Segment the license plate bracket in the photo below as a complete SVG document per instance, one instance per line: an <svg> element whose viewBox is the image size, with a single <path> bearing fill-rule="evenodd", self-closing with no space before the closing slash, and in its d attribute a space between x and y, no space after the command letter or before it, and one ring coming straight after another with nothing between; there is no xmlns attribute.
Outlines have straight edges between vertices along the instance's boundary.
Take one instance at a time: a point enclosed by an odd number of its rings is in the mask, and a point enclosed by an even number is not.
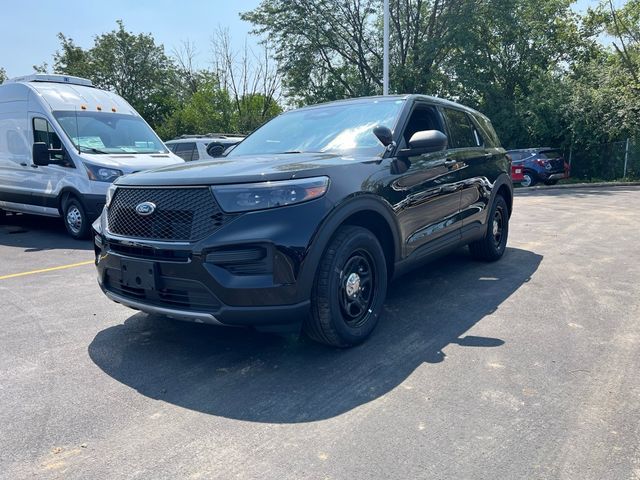
<svg viewBox="0 0 640 480"><path fill-rule="evenodd" d="M150 262L135 260L121 260L121 280L123 285L132 288L148 290L156 290L157 280L157 269L154 262Z"/></svg>

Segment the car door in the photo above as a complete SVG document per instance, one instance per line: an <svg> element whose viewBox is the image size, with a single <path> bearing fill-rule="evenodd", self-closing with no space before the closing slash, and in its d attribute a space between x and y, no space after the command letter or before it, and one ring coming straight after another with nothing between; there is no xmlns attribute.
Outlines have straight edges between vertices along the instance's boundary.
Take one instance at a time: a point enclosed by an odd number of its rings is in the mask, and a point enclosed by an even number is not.
<svg viewBox="0 0 640 480"><path fill-rule="evenodd" d="M390 171L393 177L390 182L390 194L402 236L405 256L416 253L420 256L448 245L458 243L460 236L459 232L460 224L458 216L460 201L460 192L457 186L456 172L452 170L447 158L447 150L412 156L400 156L391 160ZM434 105L416 100L402 130L398 146L399 150L407 148L409 140L415 132L427 130L439 130L446 134L444 122L438 110Z"/></svg>
<svg viewBox="0 0 640 480"><path fill-rule="evenodd" d="M48 149L58 151L50 154L50 158L54 160L65 161L65 165L54 165L38 166L33 164L30 158L28 164L24 169L23 185L30 194L29 204L24 206L26 211L47 215L58 215L58 209L57 195L66 176L75 173L75 166L66 152L58 134L48 120L40 114L34 113L29 115L33 136L32 143L41 142L47 143Z"/></svg>
<svg viewBox="0 0 640 480"><path fill-rule="evenodd" d="M459 109L443 107L442 112L449 131L449 148L447 156L448 160L454 162L453 167L456 172L460 190L460 204L459 208L463 237L471 230L481 227L484 223L487 208L490 199L492 182L489 178L488 168L492 154L490 150L486 148L484 139L469 113Z"/></svg>

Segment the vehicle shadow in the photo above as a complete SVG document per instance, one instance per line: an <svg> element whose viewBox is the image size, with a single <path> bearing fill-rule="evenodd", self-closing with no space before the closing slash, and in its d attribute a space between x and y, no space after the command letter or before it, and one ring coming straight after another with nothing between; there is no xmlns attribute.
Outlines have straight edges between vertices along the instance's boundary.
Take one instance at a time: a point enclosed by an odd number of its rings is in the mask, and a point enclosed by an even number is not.
<svg viewBox="0 0 640 480"><path fill-rule="evenodd" d="M466 250L462 250L398 279L391 285L382 320L373 336L363 345L345 350L327 348L307 340L259 333L243 329L227 329L170 320L138 313L133 315L122 324L110 327L98 333L88 348L88 353L97 366L113 378L147 396L203 413L255 422L286 423L308 422L334 417L375 399L398 386L422 363L439 363L445 358L444 348L453 343L467 347L498 347L504 343L501 339L465 336L465 332L493 311L534 274L544 257L529 251L509 248L500 262L489 264L472 261Z"/></svg>
<svg viewBox="0 0 640 480"><path fill-rule="evenodd" d="M56 249L92 250L92 242L87 240L79 241L70 237L65 228L62 219L49 217L25 214L7 214L0 222L0 245L24 248L24 252L32 252Z"/></svg>

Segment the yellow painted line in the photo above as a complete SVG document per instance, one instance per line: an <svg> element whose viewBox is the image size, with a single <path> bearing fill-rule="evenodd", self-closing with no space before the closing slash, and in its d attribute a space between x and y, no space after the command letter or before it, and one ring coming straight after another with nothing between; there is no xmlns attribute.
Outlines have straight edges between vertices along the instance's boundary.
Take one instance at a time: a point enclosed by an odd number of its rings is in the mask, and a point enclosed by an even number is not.
<svg viewBox="0 0 640 480"><path fill-rule="evenodd" d="M72 264L65 265L35 270L30 271L11 274L0 276L0 280L2 280L19 277L36 274L66 269L87 265L94 263L93 259L88 261L80 262Z"/></svg>

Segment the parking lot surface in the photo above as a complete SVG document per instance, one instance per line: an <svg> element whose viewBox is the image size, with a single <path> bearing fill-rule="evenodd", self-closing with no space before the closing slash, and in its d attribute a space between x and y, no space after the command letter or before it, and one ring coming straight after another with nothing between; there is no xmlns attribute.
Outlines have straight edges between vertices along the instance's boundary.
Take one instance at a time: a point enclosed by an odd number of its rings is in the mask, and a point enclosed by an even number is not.
<svg viewBox="0 0 640 480"><path fill-rule="evenodd" d="M149 317L106 300L97 286L91 245L70 240L58 220L12 215L0 227L0 478L105 478L416 479L421 478L494 479L499 478L640 479L640 187L525 191L516 197L508 250L500 263L476 263L463 249L392 283L381 324L370 341L350 350L333 350L305 340Z"/></svg>

